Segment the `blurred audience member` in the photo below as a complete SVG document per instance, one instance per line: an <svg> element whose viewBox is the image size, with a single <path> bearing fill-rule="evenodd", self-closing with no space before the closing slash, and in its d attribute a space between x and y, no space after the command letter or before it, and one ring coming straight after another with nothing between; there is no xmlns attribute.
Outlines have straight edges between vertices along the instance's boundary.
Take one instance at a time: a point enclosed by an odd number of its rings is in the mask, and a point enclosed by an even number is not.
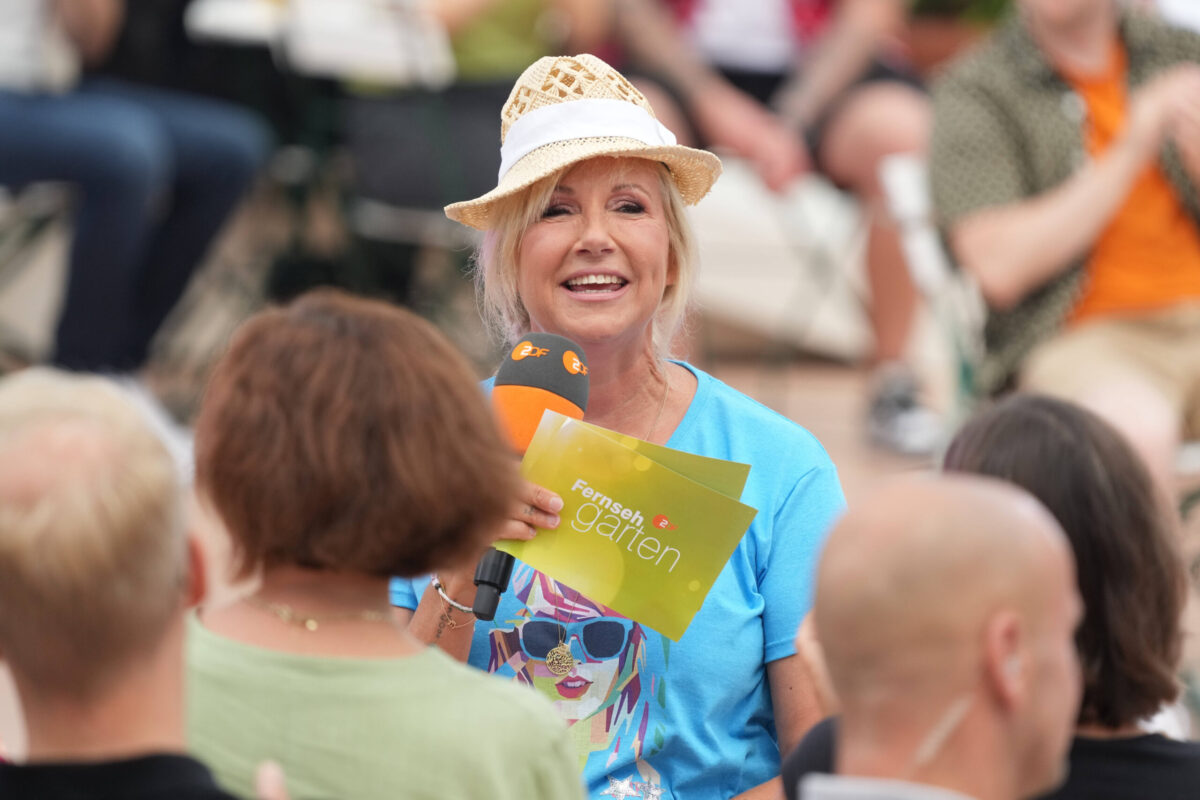
<svg viewBox="0 0 1200 800"><path fill-rule="evenodd" d="M724 148L751 161L771 189L781 190L812 166L857 197L870 221L866 256L877 369L868 422L873 441L901 452L922 453L933 449L941 430L936 418L918 402L918 386L904 360L917 299L901 252L898 233L887 214L878 172L882 158L897 153L924 153L928 136L930 106L895 42L907 19L904 0L760 0L751 4L736 0L616 0L619 38L634 63L667 91L645 87L659 115L684 141L696 137L702 145Z"/></svg>
<svg viewBox="0 0 1200 800"><path fill-rule="evenodd" d="M804 800L842 798L960 800L1017 800L1058 784L1066 773L1064 759L1079 698L1079 663L1071 640L1081 612L1069 547L1053 517L1024 492L995 480L962 475L891 482L877 492L871 503L852 507L832 532L819 566L814 621L842 709L837 735L837 775L810 774L800 786Z"/></svg>
<svg viewBox="0 0 1200 800"><path fill-rule="evenodd" d="M254 115L222 103L99 77L78 78L79 63L102 59L122 24L122 0L0 0L0 184L18 187L35 181L65 181L79 187L67 286L55 336L54 362L71 369L125 371L136 369L146 360L153 336L182 293L213 238L249 184L267 151L267 133Z"/></svg>
<svg viewBox="0 0 1200 800"><path fill-rule="evenodd" d="M976 278L990 309L985 335L988 353L980 372L980 389L989 393L1009 383L1077 400L1104 416L1134 441L1159 479L1169 482L1181 433L1200 434L1200 206L1200 36L1133 11L1112 0L1017 0L1017 14L987 45L952 68L935 91L935 123L931 159L934 201L957 260Z"/></svg>
<svg viewBox="0 0 1200 800"><path fill-rule="evenodd" d="M1066 783L1043 800L1184 800L1193 796L1200 781L1200 743L1176 741L1148 730L1148 720L1177 697L1179 689L1175 676L1181 654L1181 617L1186 595L1185 576L1170 516L1146 468L1123 438L1103 420L1081 407L1049 397L1016 394L970 420L952 441L945 457L946 471L981 474L1011 482L1035 495L1059 521L1074 551L1085 616L1075 636L1083 671L1083 695ZM785 786L794 785L796 776L832 768L832 725L828 720L818 725L784 764Z"/></svg>
<svg viewBox="0 0 1200 800"><path fill-rule="evenodd" d="M1171 513L1152 478L1131 447L1111 426L1084 408L1049 397L1017 395L1002 402L969 421L952 441L943 462L946 471L979 473L1007 480L1031 492L1055 515L1070 540L1077 562L1077 575L1086 613L1075 637L1083 670L1084 693L1071 754L1069 778L1052 800L1183 800L1194 796L1200 781L1200 743L1175 741L1147 730L1147 721L1179 695L1177 675L1182 646L1181 618L1186 600L1186 579Z"/></svg>
<svg viewBox="0 0 1200 800"><path fill-rule="evenodd" d="M380 800L403 797L573 798L583 792L563 723L538 694L493 679L412 638L388 608L387 579L475 562L516 495L516 471L464 358L426 321L385 304L330 291L304 296L288 307L266 311L247 321L214 372L196 424L197 487L232 535L235 559L243 575L261 571L261 587L246 599L194 618L189 639L189 739L194 751L211 763L220 781L236 792L249 794L256 765L268 758L284 766L294 796ZM447 608L440 625L456 626Z"/></svg>
<svg viewBox="0 0 1200 800"><path fill-rule="evenodd" d="M609 32L609 0L434 0L428 5L450 34L456 70L455 83L440 89L404 88L357 92L347 102L346 137L356 167L355 190L360 196L402 208L436 210L463 197L482 195L491 188L500 165L495 120L506 100L514 80L533 60L555 53L593 51ZM373 268L382 291L401 303L409 298L417 245L411 243L375 243L367 251L379 255Z"/></svg>
<svg viewBox="0 0 1200 800"><path fill-rule="evenodd" d="M178 477L168 453L134 406L106 381L32 369L0 381L0 651L13 676L26 722L28 749L22 764L0 764L0 797L44 800L128 797L233 800L218 789L206 767L184 755L183 653L186 609L199 600L204 581L197 550L187 542Z"/></svg>

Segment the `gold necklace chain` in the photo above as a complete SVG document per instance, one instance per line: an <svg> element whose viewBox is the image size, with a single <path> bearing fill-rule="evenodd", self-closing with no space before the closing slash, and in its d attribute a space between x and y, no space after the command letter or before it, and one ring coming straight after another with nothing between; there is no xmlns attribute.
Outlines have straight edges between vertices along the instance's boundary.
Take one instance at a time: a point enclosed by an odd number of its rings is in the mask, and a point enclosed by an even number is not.
<svg viewBox="0 0 1200 800"><path fill-rule="evenodd" d="M658 410L653 422L647 433L642 439L648 442L657 428L664 412L667 401L671 388L669 373L665 374L665 386Z"/></svg>
<svg viewBox="0 0 1200 800"><path fill-rule="evenodd" d="M558 609L551 603L552 618L559 626L559 643L547 652L545 659L547 669L556 676L561 677L568 674L575 668L577 663L566 635L567 622L558 620ZM567 600L566 595L566 588L563 584L551 581L557 587L558 593L565 604Z"/></svg>
<svg viewBox="0 0 1200 800"><path fill-rule="evenodd" d="M299 626L311 632L317 631L321 623L345 621L392 622L392 617L388 611L365 609L356 611L315 615L298 612L290 605L284 603L270 602L251 595L244 598L245 602L249 605L272 614L284 623Z"/></svg>

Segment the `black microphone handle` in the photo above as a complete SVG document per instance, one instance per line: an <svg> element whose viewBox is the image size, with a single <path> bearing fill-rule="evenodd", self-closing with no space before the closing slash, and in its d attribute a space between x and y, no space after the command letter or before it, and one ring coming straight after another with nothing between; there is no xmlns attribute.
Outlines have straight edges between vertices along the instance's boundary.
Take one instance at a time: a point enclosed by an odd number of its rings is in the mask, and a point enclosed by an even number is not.
<svg viewBox="0 0 1200 800"><path fill-rule="evenodd" d="M485 621L490 621L494 618L501 594L507 590L514 564L513 556L490 547L479 562L475 571L474 580L477 590L473 608L476 618Z"/></svg>

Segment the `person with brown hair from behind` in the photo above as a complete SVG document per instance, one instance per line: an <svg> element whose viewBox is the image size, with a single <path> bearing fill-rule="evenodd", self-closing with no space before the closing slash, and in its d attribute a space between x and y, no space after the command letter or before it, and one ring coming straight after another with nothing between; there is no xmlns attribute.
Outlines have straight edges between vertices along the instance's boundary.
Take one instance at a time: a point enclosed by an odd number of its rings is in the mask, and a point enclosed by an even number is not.
<svg viewBox="0 0 1200 800"><path fill-rule="evenodd" d="M995 480L963 475L893 481L879 490L871 503L852 507L832 531L820 564L814 610L816 629L842 709L837 741L837 775L810 774L800 785L804 800L1017 800L1056 785L1065 776L1065 759L1079 702L1081 681L1073 635L1082 613L1070 547L1054 518L1026 492Z"/></svg>
<svg viewBox="0 0 1200 800"><path fill-rule="evenodd" d="M494 530L505 522L517 494L517 467L466 360L432 324L407 310L333 290L309 292L284 307L265 309L245 322L213 370L196 424L196 483L199 502L230 534L236 578L260 577L256 590L224 607L207 607L189 621L188 658L188 745L211 765L221 785L248 795L262 761L277 760L286 771L290 790L299 797L368 800L466 798L567 800L584 794L566 727L546 700L526 687L492 679L417 639L388 604L389 577L465 570L477 563ZM438 624L458 627L447 606Z"/></svg>
<svg viewBox="0 0 1200 800"><path fill-rule="evenodd" d="M172 459L139 411L108 381L33 368L0 381L0 656L12 672L27 727L28 748L21 763L0 763L0 797L36 800L127 798L186 800L233 800L217 787L206 767L184 754L183 645L186 610L200 600L204 581L199 552L187 538L179 480Z"/></svg>

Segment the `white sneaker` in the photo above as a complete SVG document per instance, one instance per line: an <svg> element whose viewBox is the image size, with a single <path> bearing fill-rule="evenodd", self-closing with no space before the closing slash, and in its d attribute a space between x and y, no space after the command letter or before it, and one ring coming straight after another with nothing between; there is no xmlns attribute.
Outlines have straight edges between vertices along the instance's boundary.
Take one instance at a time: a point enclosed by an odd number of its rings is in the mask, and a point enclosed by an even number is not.
<svg viewBox="0 0 1200 800"><path fill-rule="evenodd" d="M942 421L936 413L920 403L916 380L908 369L901 365L888 365L877 370L875 390L869 406L867 423L869 438L873 444L905 456L927 456L935 452L942 442L945 431Z"/></svg>

